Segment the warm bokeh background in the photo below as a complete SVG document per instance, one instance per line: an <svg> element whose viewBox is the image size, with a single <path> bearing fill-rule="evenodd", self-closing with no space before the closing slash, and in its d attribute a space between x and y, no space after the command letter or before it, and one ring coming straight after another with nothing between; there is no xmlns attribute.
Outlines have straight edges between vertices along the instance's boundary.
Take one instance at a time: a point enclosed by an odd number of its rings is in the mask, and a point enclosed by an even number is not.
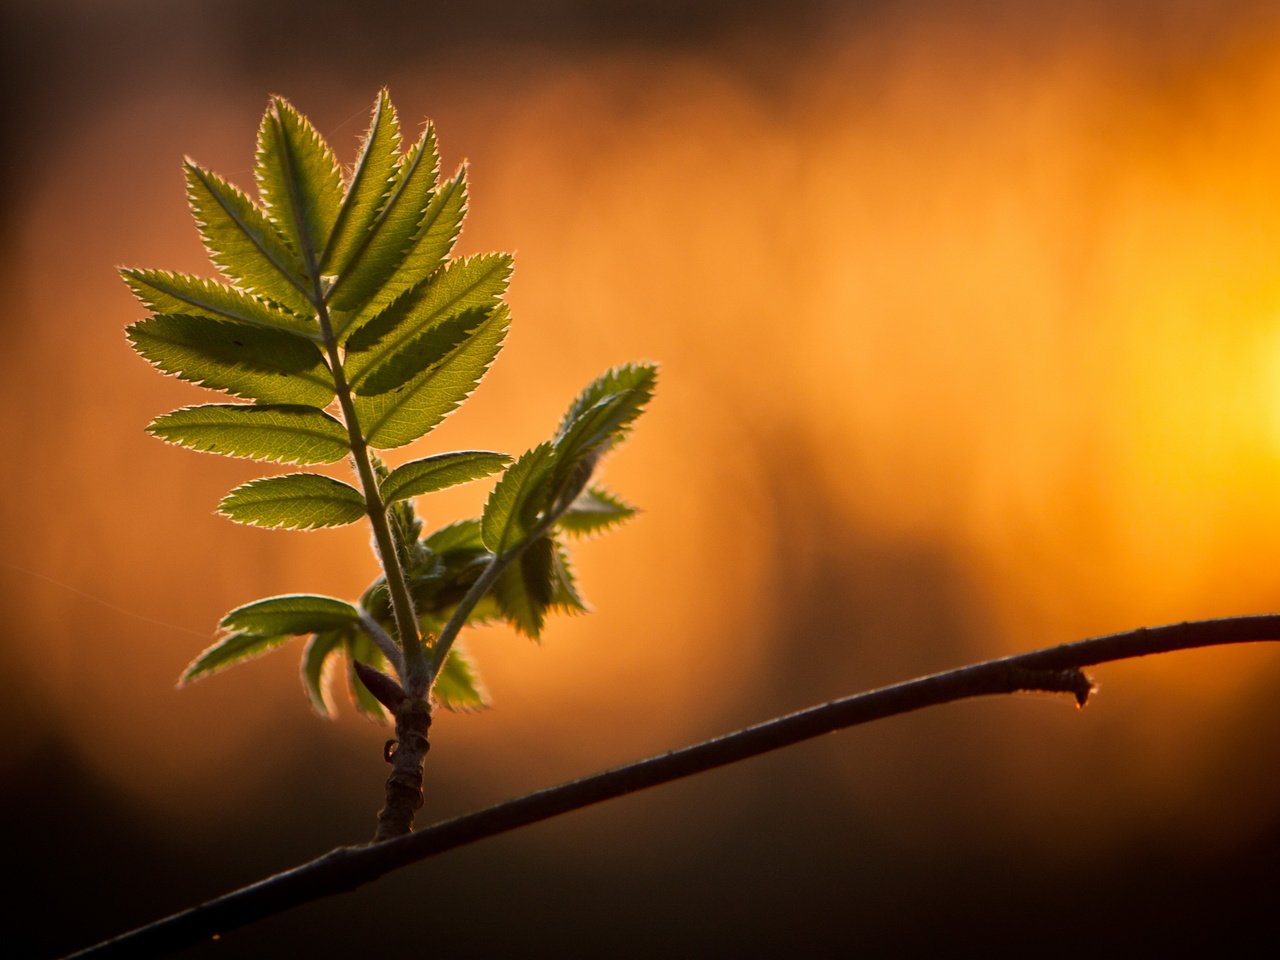
<svg viewBox="0 0 1280 960"><path fill-rule="evenodd" d="M330 725L307 713L292 648L179 693L172 683L226 608L275 591L358 592L374 572L361 530L288 535L239 528L210 514L219 495L261 468L165 447L141 432L149 418L202 393L157 375L127 350L121 327L141 313L111 269L118 264L207 270L182 200L183 153L247 185L255 127L268 92L289 96L350 160L377 86L388 85L407 125L432 116L448 162L471 161L473 207L462 250L515 249L514 330L494 371L465 410L402 457L474 445L518 451L544 437L579 386L609 364L642 357L663 363L660 397L606 474L645 514L577 555L593 616L554 622L541 649L498 629L471 640L496 702L490 712L436 721L425 822L826 699L964 662L1137 625L1278 608L1280 545L1280 10L1266 2L705 3L397 4L4 0L9 147L2 160L3 432L0 828L5 839L5 943L38 955L68 949L369 835L380 796L382 732L350 714ZM1274 945L1280 829L1280 651L1245 647L1096 670L1103 690L1085 712L1043 696L973 703L879 724L500 838L230 936L195 955L738 956L954 951L957 942L1049 956L1266 937ZM441 522L480 506L480 488L423 504Z"/></svg>

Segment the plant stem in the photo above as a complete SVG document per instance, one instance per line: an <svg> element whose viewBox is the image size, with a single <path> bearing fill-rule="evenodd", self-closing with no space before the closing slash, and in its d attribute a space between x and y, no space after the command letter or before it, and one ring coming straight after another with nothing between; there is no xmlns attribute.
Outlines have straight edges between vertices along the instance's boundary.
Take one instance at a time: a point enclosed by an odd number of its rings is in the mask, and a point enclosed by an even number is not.
<svg viewBox="0 0 1280 960"><path fill-rule="evenodd" d="M610 799L721 767L842 729L962 699L1032 690L1071 693L1082 706L1093 687L1082 667L1177 650L1280 639L1280 613L1180 623L1105 636L970 665L816 706L713 739L543 790L382 843L336 849L312 861L72 955L67 960L114 957L162 956L212 936L325 896L350 891L385 874L443 852Z"/></svg>
<svg viewBox="0 0 1280 960"><path fill-rule="evenodd" d="M404 662L405 674L401 678L410 697L423 698L427 690L427 665L418 630L417 619L392 528L388 522L386 506L382 499L366 441L361 430L326 303L321 299L317 306L320 324L351 449L351 456L361 483L367 511L388 589Z"/></svg>
<svg viewBox="0 0 1280 960"><path fill-rule="evenodd" d="M423 770L429 746L428 733L432 718L428 695L430 679L426 657L418 630L417 617L407 583L395 534L390 524L366 441L363 435L324 296L317 296L315 303L351 448L351 455L358 474L390 598L400 644L401 658L388 658L397 670L408 697L396 712L396 751L391 758L392 770L385 783L384 805L378 812L374 841L380 842L409 833L423 801Z"/></svg>

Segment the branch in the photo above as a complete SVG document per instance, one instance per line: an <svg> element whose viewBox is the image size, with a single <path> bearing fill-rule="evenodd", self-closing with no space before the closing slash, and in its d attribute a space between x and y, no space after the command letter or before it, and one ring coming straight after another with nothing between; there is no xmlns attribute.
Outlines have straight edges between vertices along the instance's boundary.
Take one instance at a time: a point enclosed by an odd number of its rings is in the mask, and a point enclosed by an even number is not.
<svg viewBox="0 0 1280 960"><path fill-rule="evenodd" d="M315 899L352 890L397 869L446 851L600 802L724 766L838 730L958 700L1023 691L1067 692L1083 707L1094 686L1081 668L1151 654L1237 643L1280 640L1280 613L1181 623L1114 634L975 664L819 705L710 740L526 795L382 843L338 848L320 858L74 954L73 958L159 956Z"/></svg>

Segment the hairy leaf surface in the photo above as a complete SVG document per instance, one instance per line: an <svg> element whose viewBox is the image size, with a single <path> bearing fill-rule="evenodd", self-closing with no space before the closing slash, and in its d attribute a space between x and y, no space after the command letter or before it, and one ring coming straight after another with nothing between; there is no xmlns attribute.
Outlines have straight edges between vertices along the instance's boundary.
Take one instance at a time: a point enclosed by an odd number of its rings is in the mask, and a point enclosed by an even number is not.
<svg viewBox="0 0 1280 960"><path fill-rule="evenodd" d="M168 315L160 314L128 326L127 336L138 353L165 373L216 390L265 403L279 403L323 407L333 400L335 392L332 376L317 345L288 333L243 323L212 319L206 316Z"/></svg>
<svg viewBox="0 0 1280 960"><path fill-rule="evenodd" d="M344 483L318 474L289 474L251 481L232 490L220 503L219 512L236 522L265 527L303 530L345 525L364 517L365 503L359 491Z"/></svg>
<svg viewBox="0 0 1280 960"><path fill-rule="evenodd" d="M256 175L260 196L274 225L299 253L307 278L318 277L318 269L343 200L343 187L340 169L331 149L309 121L284 100L276 96L271 101L259 129Z"/></svg>
<svg viewBox="0 0 1280 960"><path fill-rule="evenodd" d="M512 460L505 454L486 451L462 451L436 455L407 463L394 470L381 485L380 490L385 503L421 495L480 478L498 471Z"/></svg>
<svg viewBox="0 0 1280 960"><path fill-rule="evenodd" d="M225 615L219 625L222 629L264 635L295 635L338 630L359 623L359 611L351 604L336 598L320 595L290 594L266 598L238 607Z"/></svg>
<svg viewBox="0 0 1280 960"><path fill-rule="evenodd" d="M436 363L393 390L377 396L356 396L355 405L361 425L370 444L377 449L396 448L417 439L431 430L472 393L501 348L509 323L509 314L505 306L500 306L472 332L468 338Z"/></svg>
<svg viewBox="0 0 1280 960"><path fill-rule="evenodd" d="M370 228L389 193L399 167L400 131L398 118L386 90L381 90L374 105L370 125L362 142L359 159L354 169L322 263L322 274L337 275L344 271L366 237Z"/></svg>
<svg viewBox="0 0 1280 960"><path fill-rule="evenodd" d="M192 315L243 322L303 336L313 340L321 338L319 328L313 319L296 315L249 293L214 280L160 270L126 268L119 272L137 297L155 313Z"/></svg>
<svg viewBox="0 0 1280 960"><path fill-rule="evenodd" d="M235 633L221 639L201 653L184 671L180 683L185 684L209 674L262 655L276 648L292 638L288 635L267 636L251 633Z"/></svg>
<svg viewBox="0 0 1280 960"><path fill-rule="evenodd" d="M180 409L156 418L147 428L149 432L167 441L201 451L258 460L291 464L312 464L337 462L349 452L346 428L337 420L320 410L307 406L270 405L211 404Z"/></svg>
<svg viewBox="0 0 1280 960"><path fill-rule="evenodd" d="M192 211L211 258L224 274L264 298L278 302L300 316L311 316L314 310L303 292L307 289L305 271L297 253L280 234L261 209L240 191L215 174L188 160L186 166L189 199Z"/></svg>

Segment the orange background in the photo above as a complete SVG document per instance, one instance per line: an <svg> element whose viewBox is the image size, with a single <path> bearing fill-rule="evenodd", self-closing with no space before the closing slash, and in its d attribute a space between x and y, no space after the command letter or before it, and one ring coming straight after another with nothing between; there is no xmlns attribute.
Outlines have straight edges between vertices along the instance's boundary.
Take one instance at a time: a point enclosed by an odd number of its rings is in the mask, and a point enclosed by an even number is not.
<svg viewBox="0 0 1280 960"><path fill-rule="evenodd" d="M4 288L3 626L0 779L12 870L29 876L30 903L69 897L75 919L39 930L20 897L12 924L37 953L71 948L370 834L383 779L382 732L351 714L330 725L309 714L296 675L300 644L180 692L172 684L227 608L273 592L310 591L355 597L375 572L363 529L289 535L238 527L211 515L219 496L262 468L165 447L141 431L150 417L208 394L153 372L126 347L121 328L142 314L111 268L130 265L210 272L182 200L183 154L248 187L255 128L268 93L287 95L350 161L376 87L387 84L407 128L434 119L447 165L470 160L473 205L459 252L514 249L513 334L472 403L394 461L460 447L520 451L544 438L579 387L610 364L644 358L663 364L659 396L604 478L645 513L575 556L591 616L553 621L540 648L497 628L470 638L495 708L435 723L423 823L820 701L965 662L1150 623L1276 609L1280 504L1280 15L1268 4L917 4L620 7L609 15L572 1L541 15L495 1L381 27L338 4L159 7L66 1L41 11L7 9L17 140L5 163ZM968 940L1010 950L1196 942L1271 930L1280 899L1268 871L1280 849L1280 779L1275 772L1280 652L1257 646L1099 668L1100 696L1081 714L1064 699L1020 696L893 720L501 838L225 938L220 956L424 942L450 956L813 954L839 948L929 950ZM437 524L479 510L484 487L419 502ZM386 925L408 903L411 930Z"/></svg>

